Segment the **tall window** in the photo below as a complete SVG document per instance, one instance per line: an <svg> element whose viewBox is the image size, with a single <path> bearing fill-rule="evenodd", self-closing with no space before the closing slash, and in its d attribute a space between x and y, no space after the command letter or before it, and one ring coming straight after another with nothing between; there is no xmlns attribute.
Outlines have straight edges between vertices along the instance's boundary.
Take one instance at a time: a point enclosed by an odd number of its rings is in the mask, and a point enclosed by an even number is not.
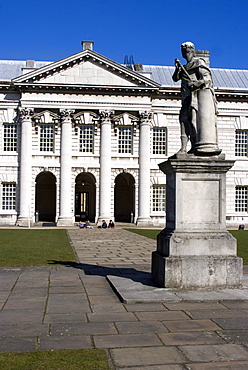
<svg viewBox="0 0 248 370"><path fill-rule="evenodd" d="M153 131L153 154L160 154L165 155L166 153L166 128L154 128Z"/></svg>
<svg viewBox="0 0 248 370"><path fill-rule="evenodd" d="M93 126L88 126L80 126L79 137L79 150L80 152L89 153L93 153L93 138L94 140L93 131Z"/></svg>
<svg viewBox="0 0 248 370"><path fill-rule="evenodd" d="M248 130L236 130L235 137L235 156L248 156Z"/></svg>
<svg viewBox="0 0 248 370"><path fill-rule="evenodd" d="M54 150L54 125L45 124L41 124L40 127L40 151L53 152Z"/></svg>
<svg viewBox="0 0 248 370"><path fill-rule="evenodd" d="M152 189L152 211L159 212L164 212L165 210L165 195L166 197L165 189L165 185L154 185Z"/></svg>
<svg viewBox="0 0 248 370"><path fill-rule="evenodd" d="M237 186L235 190L236 190L235 199L235 211L238 212L248 212L248 186Z"/></svg>
<svg viewBox="0 0 248 370"><path fill-rule="evenodd" d="M3 148L4 146L4 151L17 151L17 125L15 124L4 124L4 136L3 134L4 139L4 143Z"/></svg>
<svg viewBox="0 0 248 370"><path fill-rule="evenodd" d="M132 136L133 138L132 131L132 127L125 126L121 126L119 127L118 146L118 152L121 153L132 153Z"/></svg>
<svg viewBox="0 0 248 370"><path fill-rule="evenodd" d="M15 210L16 200L16 184L14 183L2 183L2 209L5 210Z"/></svg>

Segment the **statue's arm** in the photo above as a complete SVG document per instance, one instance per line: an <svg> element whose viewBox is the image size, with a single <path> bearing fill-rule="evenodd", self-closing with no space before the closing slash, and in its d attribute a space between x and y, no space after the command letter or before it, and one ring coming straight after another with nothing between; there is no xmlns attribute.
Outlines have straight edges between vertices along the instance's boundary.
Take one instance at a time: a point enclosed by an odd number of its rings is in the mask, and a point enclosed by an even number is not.
<svg viewBox="0 0 248 370"><path fill-rule="evenodd" d="M182 72L181 64L178 59L175 59L175 65L176 67L174 72L172 76L173 81L176 82L178 81L183 77L181 76Z"/></svg>
<svg viewBox="0 0 248 370"><path fill-rule="evenodd" d="M213 84L212 79L211 73L209 69L208 68L200 67L199 70L199 72L201 76L201 78L204 82L204 86L205 88L209 88L212 87Z"/></svg>

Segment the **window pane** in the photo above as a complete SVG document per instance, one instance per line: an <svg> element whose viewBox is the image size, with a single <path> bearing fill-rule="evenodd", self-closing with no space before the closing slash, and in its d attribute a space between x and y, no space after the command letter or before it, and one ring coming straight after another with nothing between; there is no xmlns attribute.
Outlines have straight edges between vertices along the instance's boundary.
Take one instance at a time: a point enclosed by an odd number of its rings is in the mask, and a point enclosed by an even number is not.
<svg viewBox="0 0 248 370"><path fill-rule="evenodd" d="M53 151L54 149L54 125L49 125L43 124L41 125L40 126L40 151Z"/></svg>
<svg viewBox="0 0 248 370"><path fill-rule="evenodd" d="M121 153L132 153L132 127L119 127L118 147L118 152Z"/></svg>
<svg viewBox="0 0 248 370"><path fill-rule="evenodd" d="M4 151L17 151L17 125L13 124L4 124Z"/></svg>
<svg viewBox="0 0 248 370"><path fill-rule="evenodd" d="M239 186L234 190L236 190L235 199L235 211L238 212L248 212L248 200L247 202L248 196L248 186Z"/></svg>
<svg viewBox="0 0 248 370"><path fill-rule="evenodd" d="M93 126L80 126L79 137L79 151L82 152L93 153L93 138L94 140L93 131Z"/></svg>
<svg viewBox="0 0 248 370"><path fill-rule="evenodd" d="M248 156L248 131L240 130L236 130L235 141L235 155L238 156Z"/></svg>
<svg viewBox="0 0 248 370"><path fill-rule="evenodd" d="M12 183L3 183L2 186L2 209L5 210L15 210L16 192L16 184Z"/></svg>
<svg viewBox="0 0 248 370"><path fill-rule="evenodd" d="M153 154L166 154L166 129L164 128L154 128L153 131Z"/></svg>
<svg viewBox="0 0 248 370"><path fill-rule="evenodd" d="M165 210L165 197L166 193L165 192L165 185L155 185L157 186L153 186L152 203L152 211L157 211L164 212Z"/></svg>

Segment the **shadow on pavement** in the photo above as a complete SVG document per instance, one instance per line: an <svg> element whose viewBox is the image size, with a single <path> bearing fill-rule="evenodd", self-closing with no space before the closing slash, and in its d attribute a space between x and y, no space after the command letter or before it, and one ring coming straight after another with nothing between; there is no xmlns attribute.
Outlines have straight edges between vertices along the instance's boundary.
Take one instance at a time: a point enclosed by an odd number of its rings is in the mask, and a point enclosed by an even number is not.
<svg viewBox="0 0 248 370"><path fill-rule="evenodd" d="M68 261L48 260L49 265L62 265L68 267L72 267L78 269L83 270L86 275L108 276L108 275L121 277L130 279L136 282L142 283L143 285L155 287L156 286L153 280L152 281L151 273L149 272L136 270L135 268L115 267L99 266L88 264L81 263L77 263L72 261Z"/></svg>

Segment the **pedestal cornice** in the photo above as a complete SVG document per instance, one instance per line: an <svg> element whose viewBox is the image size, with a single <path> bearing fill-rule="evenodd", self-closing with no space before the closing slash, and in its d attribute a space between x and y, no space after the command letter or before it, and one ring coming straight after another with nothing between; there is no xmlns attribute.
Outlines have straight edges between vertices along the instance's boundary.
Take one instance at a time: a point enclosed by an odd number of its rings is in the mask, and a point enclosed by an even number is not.
<svg viewBox="0 0 248 370"><path fill-rule="evenodd" d="M232 168L235 162L234 160L225 160L224 155L208 157L203 157L188 154L178 157L176 155L171 157L166 161L159 164L159 167L162 172L166 174L170 174L179 172L182 173L225 173Z"/></svg>

